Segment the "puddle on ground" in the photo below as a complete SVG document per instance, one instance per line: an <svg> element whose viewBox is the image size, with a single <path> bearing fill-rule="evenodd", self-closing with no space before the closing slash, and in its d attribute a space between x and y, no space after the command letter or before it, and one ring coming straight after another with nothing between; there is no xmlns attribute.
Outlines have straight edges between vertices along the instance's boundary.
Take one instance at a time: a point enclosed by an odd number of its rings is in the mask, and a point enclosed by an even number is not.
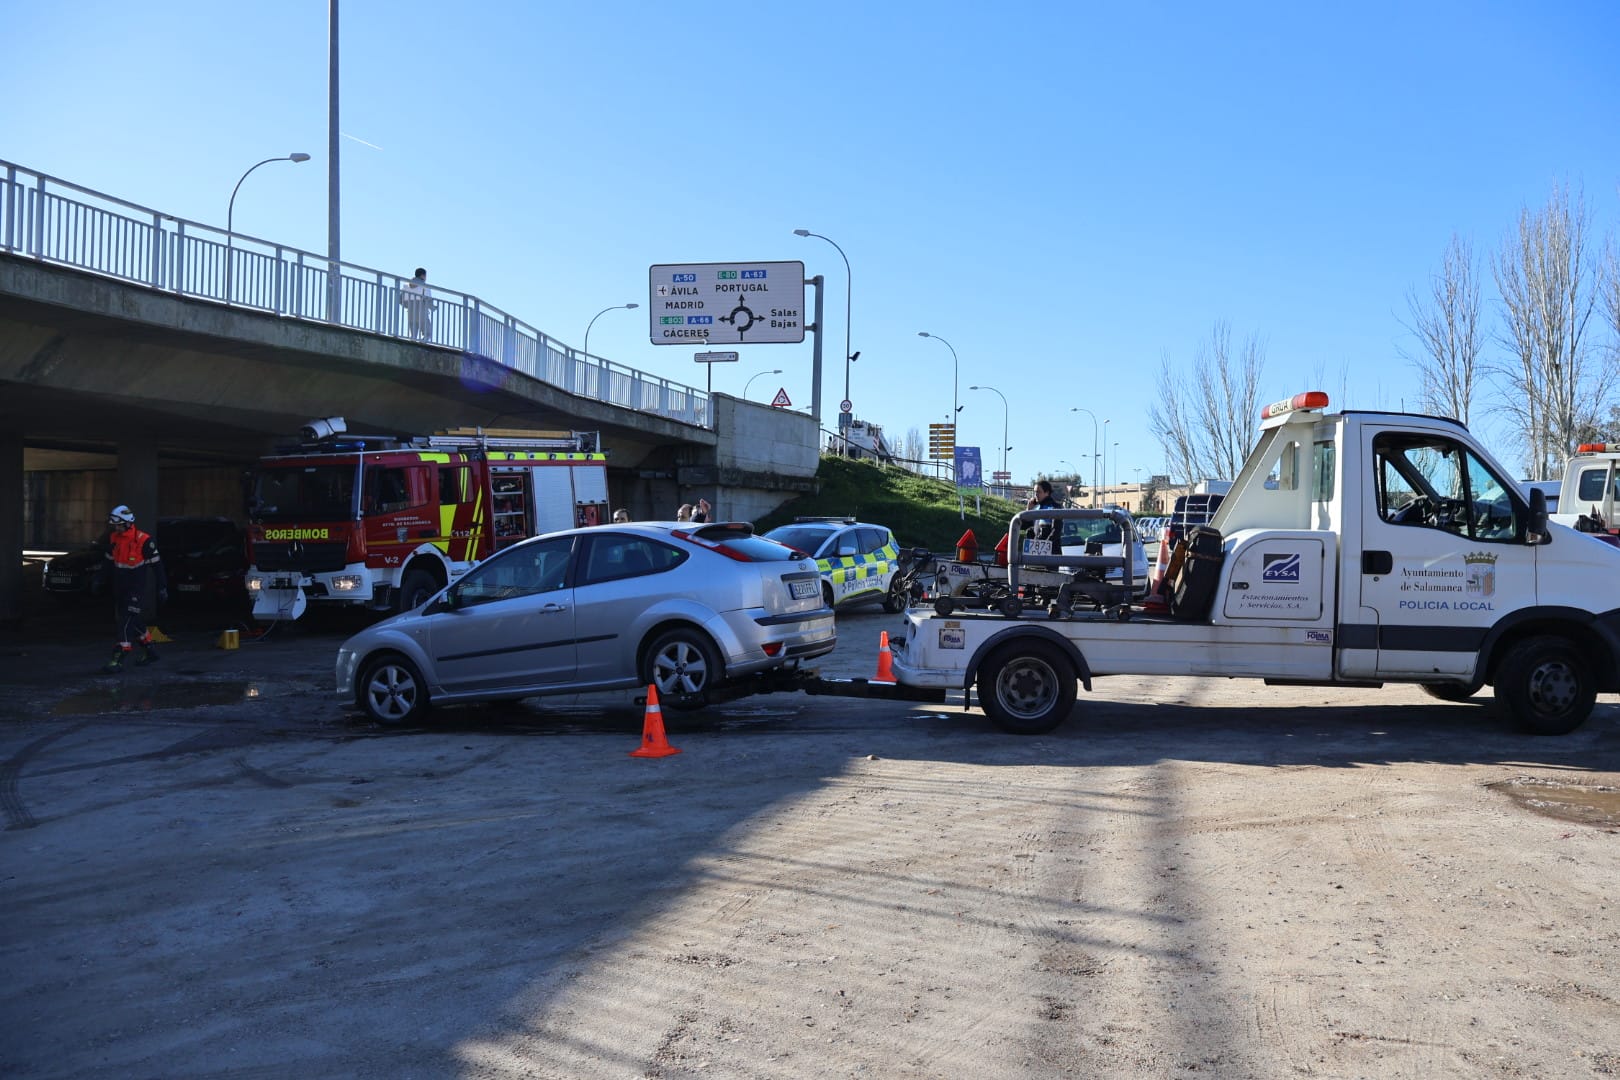
<svg viewBox="0 0 1620 1080"><path fill-rule="evenodd" d="M100 687L74 694L58 702L52 709L52 715L96 714L167 709L183 709L231 704L257 700L265 696L262 684L241 680L216 682Z"/></svg>
<svg viewBox="0 0 1620 1080"><path fill-rule="evenodd" d="M1604 786L1581 786L1525 777L1487 785L1490 789L1506 795L1517 805L1552 819L1611 828L1620 827L1620 788Z"/></svg>

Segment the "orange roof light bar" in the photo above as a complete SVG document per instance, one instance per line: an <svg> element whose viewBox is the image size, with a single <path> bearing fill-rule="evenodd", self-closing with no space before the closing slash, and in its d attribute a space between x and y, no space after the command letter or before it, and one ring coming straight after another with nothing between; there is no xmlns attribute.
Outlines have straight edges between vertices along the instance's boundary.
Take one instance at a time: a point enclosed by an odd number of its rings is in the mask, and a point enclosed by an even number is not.
<svg viewBox="0 0 1620 1080"><path fill-rule="evenodd" d="M1620 443L1588 443L1577 446L1577 453L1597 453L1620 452Z"/></svg>
<svg viewBox="0 0 1620 1080"><path fill-rule="evenodd" d="M1294 395L1292 398L1272 403L1264 408L1261 413L1261 419L1271 419L1293 411L1315 410L1328 407L1329 401L1328 395L1322 391L1311 391Z"/></svg>

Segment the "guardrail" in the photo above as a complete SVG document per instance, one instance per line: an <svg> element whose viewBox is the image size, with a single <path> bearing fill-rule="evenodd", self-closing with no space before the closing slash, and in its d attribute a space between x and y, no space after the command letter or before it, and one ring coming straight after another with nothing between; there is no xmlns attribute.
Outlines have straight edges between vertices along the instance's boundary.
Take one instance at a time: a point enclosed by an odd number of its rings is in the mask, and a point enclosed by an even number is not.
<svg viewBox="0 0 1620 1080"><path fill-rule="evenodd" d="M425 339L412 332L409 307L399 299L408 278L348 263L331 263L325 256L179 218L0 160L0 251L86 271L173 294L249 310L432 344L480 356L576 395L705 427L712 421L707 393L567 346L477 297L434 286Z"/></svg>

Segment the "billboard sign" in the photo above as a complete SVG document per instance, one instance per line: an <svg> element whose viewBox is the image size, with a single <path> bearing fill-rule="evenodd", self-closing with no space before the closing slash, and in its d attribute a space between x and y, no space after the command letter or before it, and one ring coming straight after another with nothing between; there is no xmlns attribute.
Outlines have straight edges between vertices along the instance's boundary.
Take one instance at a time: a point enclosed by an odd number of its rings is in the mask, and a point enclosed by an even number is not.
<svg viewBox="0 0 1620 1080"><path fill-rule="evenodd" d="M956 446L954 457L956 480L958 488L978 488L983 486L980 457L980 446Z"/></svg>

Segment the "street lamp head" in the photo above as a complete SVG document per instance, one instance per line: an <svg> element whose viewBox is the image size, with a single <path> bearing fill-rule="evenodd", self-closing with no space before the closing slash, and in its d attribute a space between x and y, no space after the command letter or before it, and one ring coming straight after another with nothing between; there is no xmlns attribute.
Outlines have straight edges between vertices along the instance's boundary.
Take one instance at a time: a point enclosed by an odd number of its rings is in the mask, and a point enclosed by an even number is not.
<svg viewBox="0 0 1620 1080"><path fill-rule="evenodd" d="M310 160L310 154L300 152L296 152L289 155L288 159L295 163L301 163Z"/></svg>
<svg viewBox="0 0 1620 1080"><path fill-rule="evenodd" d="M794 234L801 237L808 237L812 235L808 229L793 229Z"/></svg>
<svg viewBox="0 0 1620 1080"><path fill-rule="evenodd" d="M635 302L631 302L624 305L626 309L635 309L639 307L639 304Z"/></svg>
<svg viewBox="0 0 1620 1080"><path fill-rule="evenodd" d="M925 331L918 332L918 336L926 338L931 336L929 332Z"/></svg>
<svg viewBox="0 0 1620 1080"><path fill-rule="evenodd" d="M982 389L977 385L970 385L970 390L977 390Z"/></svg>

